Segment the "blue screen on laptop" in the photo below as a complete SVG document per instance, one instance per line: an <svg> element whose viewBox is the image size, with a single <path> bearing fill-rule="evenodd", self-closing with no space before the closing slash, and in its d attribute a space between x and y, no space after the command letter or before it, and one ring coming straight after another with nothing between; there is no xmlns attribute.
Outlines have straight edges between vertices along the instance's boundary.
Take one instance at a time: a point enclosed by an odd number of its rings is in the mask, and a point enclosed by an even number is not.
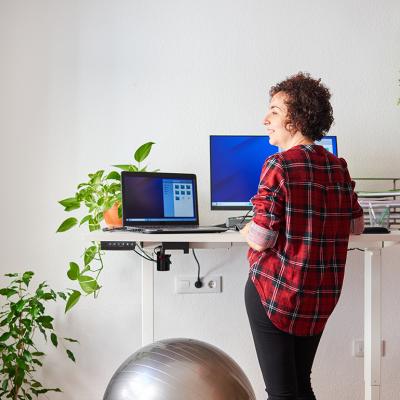
<svg viewBox="0 0 400 400"><path fill-rule="evenodd" d="M178 221L181 222L197 221L196 212L196 203L195 182L191 179L185 179L165 178L153 175L158 174L140 174L141 176L134 174L123 174L123 212L124 222L130 224L134 223L151 222L157 223Z"/></svg>

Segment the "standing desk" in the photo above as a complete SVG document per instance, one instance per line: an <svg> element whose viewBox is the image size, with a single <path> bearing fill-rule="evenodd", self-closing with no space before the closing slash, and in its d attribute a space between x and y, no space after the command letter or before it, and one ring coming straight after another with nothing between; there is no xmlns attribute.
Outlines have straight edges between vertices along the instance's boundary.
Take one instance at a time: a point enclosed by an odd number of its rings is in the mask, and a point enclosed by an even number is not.
<svg viewBox="0 0 400 400"><path fill-rule="evenodd" d="M350 236L349 247L356 247L365 250L364 261L364 366L365 400L380 400L381 372L381 282L382 248L400 243L400 231L395 231L388 234L366 234L354 236ZM120 250L124 245L128 251L134 242L140 243L144 247L153 248L163 243L186 243L191 248L227 248L236 245L246 245L245 239L237 232L230 231L222 233L200 234L145 234L129 232L94 232L89 235L89 240L101 242L111 249L113 244ZM142 346L154 342L154 263L141 258L142 286Z"/></svg>

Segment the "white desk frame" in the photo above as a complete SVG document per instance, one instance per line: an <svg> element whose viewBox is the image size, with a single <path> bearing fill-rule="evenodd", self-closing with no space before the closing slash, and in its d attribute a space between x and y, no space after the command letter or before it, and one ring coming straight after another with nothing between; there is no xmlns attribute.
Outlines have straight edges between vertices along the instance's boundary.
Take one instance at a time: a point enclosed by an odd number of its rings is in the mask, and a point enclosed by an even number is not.
<svg viewBox="0 0 400 400"><path fill-rule="evenodd" d="M400 243L400 231L396 231L389 234L373 234L354 236L350 237L349 246L365 249L364 266L364 365L365 400L380 400L381 372L381 283L382 249L388 246ZM217 234L177 234L169 235L145 234L126 232L98 232L90 234L89 239L93 241L112 242L140 242L145 247L155 247L164 242L180 242L189 243L189 248L205 248L228 247L235 245L246 244L243 237L238 232L229 232ZM154 341L154 263L142 258L141 264L142 274L142 346Z"/></svg>

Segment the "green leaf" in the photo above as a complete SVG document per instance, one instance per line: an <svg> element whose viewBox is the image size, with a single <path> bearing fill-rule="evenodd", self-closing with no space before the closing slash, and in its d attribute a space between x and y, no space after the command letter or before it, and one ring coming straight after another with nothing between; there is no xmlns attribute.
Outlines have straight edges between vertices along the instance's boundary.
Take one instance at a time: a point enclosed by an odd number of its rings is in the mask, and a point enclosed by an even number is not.
<svg viewBox="0 0 400 400"><path fill-rule="evenodd" d="M6 391L8 386L8 381L9 383L8 379L5 379L2 383L2 388L5 392Z"/></svg>
<svg viewBox="0 0 400 400"><path fill-rule="evenodd" d="M0 342L4 342L8 340L10 338L11 334L11 332L6 332L0 336Z"/></svg>
<svg viewBox="0 0 400 400"><path fill-rule="evenodd" d="M18 366L21 370L25 370L26 368L26 364L24 359L20 357L17 357L16 362Z"/></svg>
<svg viewBox="0 0 400 400"><path fill-rule="evenodd" d="M6 296L8 298L12 296L13 295L18 293L18 291L13 289L3 288L4 289L0 289L0 295Z"/></svg>
<svg viewBox="0 0 400 400"><path fill-rule="evenodd" d="M71 338L66 338L65 336L64 340L75 343L79 343L80 342L76 340Z"/></svg>
<svg viewBox="0 0 400 400"><path fill-rule="evenodd" d="M22 299L20 300L12 306L14 312L20 313L24 307L27 302L26 300Z"/></svg>
<svg viewBox="0 0 400 400"><path fill-rule="evenodd" d="M67 298L65 293L61 292L57 292L58 296L64 300L66 301Z"/></svg>
<svg viewBox="0 0 400 400"><path fill-rule="evenodd" d="M82 275L78 278L80 286L85 293L90 294L94 292L99 289L100 289L100 287L97 282L93 277L86 275Z"/></svg>
<svg viewBox="0 0 400 400"><path fill-rule="evenodd" d="M89 223L89 231L92 232L100 229L100 224L96 223Z"/></svg>
<svg viewBox="0 0 400 400"><path fill-rule="evenodd" d="M31 363L32 357L32 356L30 352L26 350L25 351L24 349L23 354L25 361L29 363L30 361Z"/></svg>
<svg viewBox="0 0 400 400"><path fill-rule="evenodd" d="M74 362L75 362L75 358L74 355L70 350L66 349L67 354L70 359Z"/></svg>
<svg viewBox="0 0 400 400"><path fill-rule="evenodd" d="M151 150L153 144L156 144L153 142L147 142L139 147L136 151L134 155L134 159L138 162L142 162L149 154Z"/></svg>
<svg viewBox="0 0 400 400"><path fill-rule="evenodd" d="M75 226L78 222L78 221L76 218L72 217L67 219L59 226L59 227L56 232L64 232L70 229Z"/></svg>
<svg viewBox="0 0 400 400"><path fill-rule="evenodd" d="M74 280L78 279L80 272L78 264L74 262L70 262L69 265L69 269L67 273L67 276L70 278L68 279Z"/></svg>
<svg viewBox="0 0 400 400"><path fill-rule="evenodd" d="M110 172L107 176L106 179L118 180L119 182L121 179L121 178L120 174L116 171L114 171Z"/></svg>
<svg viewBox="0 0 400 400"><path fill-rule="evenodd" d="M58 345L58 340L57 336L54 332L52 333L51 334L51 341L56 348Z"/></svg>
<svg viewBox="0 0 400 400"><path fill-rule="evenodd" d="M22 281L26 284L25 285L28 287L31 280L34 275L34 272L30 271L26 271L26 273L25 271L22 277Z"/></svg>
<svg viewBox="0 0 400 400"><path fill-rule="evenodd" d="M41 316L39 317L35 320L45 328L49 329L53 329L52 320L53 322L54 318L50 316Z"/></svg>
<svg viewBox="0 0 400 400"><path fill-rule="evenodd" d="M97 247L95 246L91 246L85 250L84 257L84 262L85 266L89 264L94 258L97 252Z"/></svg>
<svg viewBox="0 0 400 400"><path fill-rule="evenodd" d="M79 226L80 226L86 222L90 220L91 216L90 214L88 215L87 215L83 218L81 220L79 224Z"/></svg>
<svg viewBox="0 0 400 400"><path fill-rule="evenodd" d="M124 171L133 171L133 172L137 171L137 167L136 167L132 165L128 164L129 165L114 165L112 166L120 169Z"/></svg>
<svg viewBox="0 0 400 400"><path fill-rule="evenodd" d="M80 201L75 198L77 197L72 197L70 198L69 198L59 201L59 205L60 203L65 209L65 211L72 211L72 210L80 208Z"/></svg>
<svg viewBox="0 0 400 400"><path fill-rule="evenodd" d="M69 296L65 309L65 313L68 311L79 301L81 294L79 291L74 290Z"/></svg>
<svg viewBox="0 0 400 400"><path fill-rule="evenodd" d="M56 300L56 297L54 292L50 293L42 293L44 294L40 297L44 300Z"/></svg>
<svg viewBox="0 0 400 400"><path fill-rule="evenodd" d="M33 352L32 355L35 356L43 356L46 354L42 352Z"/></svg>

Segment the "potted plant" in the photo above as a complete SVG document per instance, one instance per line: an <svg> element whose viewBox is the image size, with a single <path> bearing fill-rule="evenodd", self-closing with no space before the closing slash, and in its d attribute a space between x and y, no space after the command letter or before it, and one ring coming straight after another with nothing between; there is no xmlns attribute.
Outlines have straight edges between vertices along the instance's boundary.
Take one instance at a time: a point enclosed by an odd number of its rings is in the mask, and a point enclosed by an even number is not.
<svg viewBox="0 0 400 400"><path fill-rule="evenodd" d="M82 226L86 224L90 232L100 229L103 220L112 227L122 226L121 193L121 177L119 172L115 170L108 172L104 170L99 170L94 173L88 174L89 180L78 184L77 191L74 196L59 201L65 211L70 212L84 207L87 213L79 220L75 217L70 217L63 221L56 232L64 232L78 225ZM70 262L67 274L70 279L78 282L80 288L71 292L66 305L66 312L79 301L83 291L86 295L93 294L97 296L100 287L98 279L104 267L100 243L92 242L91 246L85 248L83 256L83 266L75 262ZM151 151L154 142L147 142L139 147L134 154L134 164L120 164L112 166L121 170L135 172L146 171L147 167L141 165Z"/></svg>
<svg viewBox="0 0 400 400"><path fill-rule="evenodd" d="M39 349L36 343L38 332L42 334L46 340L50 337L51 343L57 348L63 347L68 357L75 362L75 357L71 350L65 347L65 342L78 342L70 338L61 338L56 334L53 324L54 319L46 310L46 302L55 301L59 298L66 300L68 295L63 292L56 292L50 288L46 282L41 282L35 290L30 291L29 285L34 274L31 270L20 274L16 273L4 275L11 280L6 287L0 288L0 352L1 356L0 371L0 399L31 400L39 395L52 391L61 392L61 388L46 388L35 377L35 373L43 364L44 352Z"/></svg>

